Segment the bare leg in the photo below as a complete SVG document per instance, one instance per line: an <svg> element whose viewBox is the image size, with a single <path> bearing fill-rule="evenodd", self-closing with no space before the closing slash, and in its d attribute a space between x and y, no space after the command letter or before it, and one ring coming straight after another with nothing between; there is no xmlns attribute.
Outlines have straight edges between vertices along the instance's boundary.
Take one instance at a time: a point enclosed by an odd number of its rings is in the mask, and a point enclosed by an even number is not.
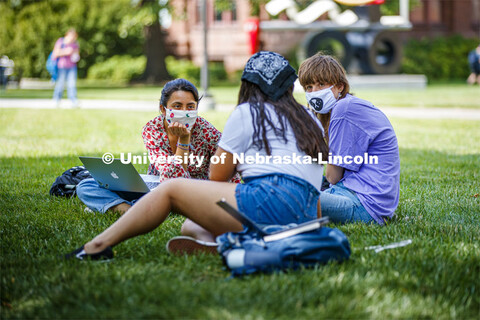
<svg viewBox="0 0 480 320"><path fill-rule="evenodd" d="M215 236L231 231L241 231L243 225L214 203L223 198L233 206L237 207L235 195L236 184L198 180L184 179L178 179L165 181L153 191L143 197L118 220L103 232L85 245L85 252L90 254L102 251L108 246L112 246L132 237L152 231L163 222L171 211L177 212L197 223Z"/></svg>
<svg viewBox="0 0 480 320"><path fill-rule="evenodd" d="M120 204L110 207L108 211L113 212L117 212L121 214L122 215L128 211L131 207L132 206L126 203L120 203Z"/></svg>
<svg viewBox="0 0 480 320"><path fill-rule="evenodd" d="M207 242L215 242L215 237L208 231L189 219L186 219L182 226L181 230L181 234L185 236L189 236L195 238L195 239Z"/></svg>
<svg viewBox="0 0 480 320"><path fill-rule="evenodd" d="M475 73L471 73L467 79L467 83L471 85L475 84L476 78L476 77Z"/></svg>

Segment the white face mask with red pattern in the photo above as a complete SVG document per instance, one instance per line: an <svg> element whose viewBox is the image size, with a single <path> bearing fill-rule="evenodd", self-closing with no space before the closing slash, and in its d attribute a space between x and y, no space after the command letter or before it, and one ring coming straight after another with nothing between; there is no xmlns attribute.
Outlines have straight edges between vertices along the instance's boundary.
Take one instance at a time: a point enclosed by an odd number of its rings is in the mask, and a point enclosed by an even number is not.
<svg viewBox="0 0 480 320"><path fill-rule="evenodd" d="M168 124L175 122L185 125L186 128L189 129L195 124L197 117L197 110L184 110L166 109L166 119Z"/></svg>

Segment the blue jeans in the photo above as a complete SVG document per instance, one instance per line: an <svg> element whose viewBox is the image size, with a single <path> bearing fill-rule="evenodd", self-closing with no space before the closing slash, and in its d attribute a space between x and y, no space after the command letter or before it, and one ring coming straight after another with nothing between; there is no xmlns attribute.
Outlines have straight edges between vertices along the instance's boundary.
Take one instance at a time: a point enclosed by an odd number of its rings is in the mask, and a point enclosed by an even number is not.
<svg viewBox="0 0 480 320"><path fill-rule="evenodd" d="M375 221L366 210L360 201L355 192L343 186L344 185L340 182L323 191L320 193L320 197L322 216L329 216L332 221L337 223L358 222L370 223Z"/></svg>
<svg viewBox="0 0 480 320"><path fill-rule="evenodd" d="M92 178L91 178L80 181L76 188L76 192L79 199L88 207L94 211L104 213L112 207L117 205L121 203L126 203L132 206L137 200L132 200L130 201L123 198L120 194L102 187Z"/></svg>
<svg viewBox="0 0 480 320"><path fill-rule="evenodd" d="M292 223L301 223L312 220L317 218L317 205L319 193L311 184L299 178L290 176L285 174L274 174L243 179L245 184L238 184L236 188L236 197L238 209L260 225L284 225Z"/></svg>
<svg viewBox="0 0 480 320"><path fill-rule="evenodd" d="M67 93L68 97L72 102L75 106L77 103L76 85L77 75L77 66L68 69L64 69L58 68L58 74L55 87L53 97L57 103L62 99L64 87L66 82L67 86Z"/></svg>

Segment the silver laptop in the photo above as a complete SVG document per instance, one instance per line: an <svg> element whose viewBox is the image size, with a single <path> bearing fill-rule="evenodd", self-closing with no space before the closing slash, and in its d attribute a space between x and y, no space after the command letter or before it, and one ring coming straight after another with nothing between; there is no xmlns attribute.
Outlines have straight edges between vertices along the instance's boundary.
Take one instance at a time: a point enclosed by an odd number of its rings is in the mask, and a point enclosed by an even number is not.
<svg viewBox="0 0 480 320"><path fill-rule="evenodd" d="M150 175L140 175L131 163L126 164L121 162L120 159L114 159L112 163L108 164L104 163L102 158L80 156L79 158L86 168L101 187L114 191L140 193L147 193L155 188L160 184L158 176Z"/></svg>

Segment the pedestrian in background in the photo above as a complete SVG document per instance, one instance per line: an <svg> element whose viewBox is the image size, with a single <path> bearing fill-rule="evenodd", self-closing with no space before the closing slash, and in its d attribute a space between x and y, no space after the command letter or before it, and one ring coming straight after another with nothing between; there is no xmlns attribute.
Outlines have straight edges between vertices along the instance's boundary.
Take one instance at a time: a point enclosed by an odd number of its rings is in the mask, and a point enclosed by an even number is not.
<svg viewBox="0 0 480 320"><path fill-rule="evenodd" d="M77 63L80 59L79 50L79 46L76 40L78 36L76 30L71 28L66 32L65 36L58 39L55 44L53 52L53 57L57 59L58 73L58 78L57 78L53 96L57 107L59 107L63 94L64 87L66 82L68 98L71 100L72 107L78 107L78 102L76 92L77 68Z"/></svg>
<svg viewBox="0 0 480 320"><path fill-rule="evenodd" d="M470 66L471 73L467 80L468 84L472 85L476 83L480 84L480 43L475 50L470 51L470 52L468 56L469 68Z"/></svg>
<svg viewBox="0 0 480 320"><path fill-rule="evenodd" d="M0 59L0 90L6 90L8 82L8 78L13 72L14 62L5 55L3 55Z"/></svg>

